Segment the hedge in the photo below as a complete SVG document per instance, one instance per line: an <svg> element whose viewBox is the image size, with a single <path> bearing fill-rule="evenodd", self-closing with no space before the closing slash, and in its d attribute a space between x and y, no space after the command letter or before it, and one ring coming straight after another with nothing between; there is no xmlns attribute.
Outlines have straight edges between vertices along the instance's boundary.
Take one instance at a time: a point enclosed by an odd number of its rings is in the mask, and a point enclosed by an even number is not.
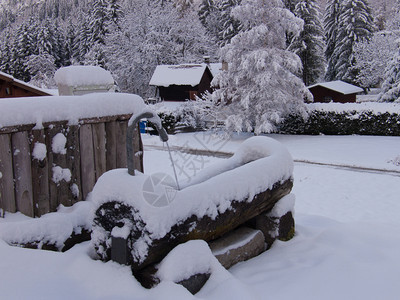
<svg viewBox="0 0 400 300"><path fill-rule="evenodd" d="M332 111L324 111L314 110L309 113L308 118L304 119L300 116L296 115L289 115L282 124L279 125L278 132L288 134L302 134L315 135L319 134L334 135L353 135L351 134L368 135L395 136L400 136L400 114L396 113L382 112L377 113L372 111L344 111L340 112Z"/></svg>

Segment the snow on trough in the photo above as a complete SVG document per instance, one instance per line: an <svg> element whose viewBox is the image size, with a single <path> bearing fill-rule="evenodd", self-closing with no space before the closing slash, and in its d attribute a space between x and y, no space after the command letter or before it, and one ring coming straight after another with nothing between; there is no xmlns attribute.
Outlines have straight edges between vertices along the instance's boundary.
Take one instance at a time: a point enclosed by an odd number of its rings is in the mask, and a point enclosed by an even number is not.
<svg viewBox="0 0 400 300"><path fill-rule="evenodd" d="M270 138L264 137L253 137L243 142L232 158L217 163L205 169L192 179L191 184L176 192L174 199L168 207L154 207L145 200L143 194L143 187L148 175L142 174L135 176L129 175L126 169L118 169L109 171L101 176L95 186L92 193L92 199L97 207L106 202L113 201L121 202L133 207L138 211L152 239L162 238L168 233L172 226L195 214L198 218L209 216L213 219L230 208L232 200L241 201L251 200L256 194L272 188L274 184L290 179L293 171L293 160L287 149L278 142Z"/></svg>

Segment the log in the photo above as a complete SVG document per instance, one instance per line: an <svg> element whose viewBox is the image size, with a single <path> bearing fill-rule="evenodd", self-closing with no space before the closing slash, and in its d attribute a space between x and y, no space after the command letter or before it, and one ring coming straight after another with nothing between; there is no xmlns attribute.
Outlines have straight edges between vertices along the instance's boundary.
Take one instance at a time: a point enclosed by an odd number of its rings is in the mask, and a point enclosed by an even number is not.
<svg viewBox="0 0 400 300"><path fill-rule="evenodd" d="M282 183L276 183L272 189L259 193L250 201L239 201L233 200L230 208L223 213L219 214L214 220L210 217L206 216L199 218L193 215L173 226L169 232L161 239L152 240L135 208L126 205L117 201L111 201L103 204L96 210L93 228L100 227L102 232L105 232L104 239L96 241L94 246L101 259L107 261L111 259L111 246L109 241L111 237L111 232L114 227L123 227L126 222L130 222L134 225L127 239L127 245L130 250L128 254L127 261L132 268L134 274L147 266L160 261L176 246L189 240L200 239L207 241L211 241L236 228L247 221L265 212L270 211L278 200L290 193L293 183L290 179ZM146 237L151 240L151 245L148 250L146 257L141 261L133 255L135 239Z"/></svg>

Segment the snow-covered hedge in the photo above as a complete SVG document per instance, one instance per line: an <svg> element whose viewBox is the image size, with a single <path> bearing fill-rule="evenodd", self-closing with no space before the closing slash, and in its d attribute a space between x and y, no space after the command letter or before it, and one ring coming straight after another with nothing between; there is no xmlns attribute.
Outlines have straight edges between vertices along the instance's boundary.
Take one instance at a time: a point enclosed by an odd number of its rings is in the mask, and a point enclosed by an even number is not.
<svg viewBox="0 0 400 300"><path fill-rule="evenodd" d="M280 126L279 130L281 133L298 134L316 134L345 135L354 134L367 135L400 136L400 105L391 103L348 103L347 104L333 103L321 104L323 103L307 104L309 114L308 118L304 120L301 116L295 115L289 115L286 119Z"/></svg>

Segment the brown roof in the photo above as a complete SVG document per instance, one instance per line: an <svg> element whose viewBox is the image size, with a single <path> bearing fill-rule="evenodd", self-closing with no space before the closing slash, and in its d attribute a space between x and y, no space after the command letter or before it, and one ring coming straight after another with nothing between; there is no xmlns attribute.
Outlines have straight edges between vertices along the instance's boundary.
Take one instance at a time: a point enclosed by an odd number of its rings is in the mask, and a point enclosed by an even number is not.
<svg viewBox="0 0 400 300"><path fill-rule="evenodd" d="M39 88L20 80L16 79L12 76L3 72L0 71L0 79L13 84L13 85L26 90L30 92L33 92L40 96L51 96L51 94Z"/></svg>

